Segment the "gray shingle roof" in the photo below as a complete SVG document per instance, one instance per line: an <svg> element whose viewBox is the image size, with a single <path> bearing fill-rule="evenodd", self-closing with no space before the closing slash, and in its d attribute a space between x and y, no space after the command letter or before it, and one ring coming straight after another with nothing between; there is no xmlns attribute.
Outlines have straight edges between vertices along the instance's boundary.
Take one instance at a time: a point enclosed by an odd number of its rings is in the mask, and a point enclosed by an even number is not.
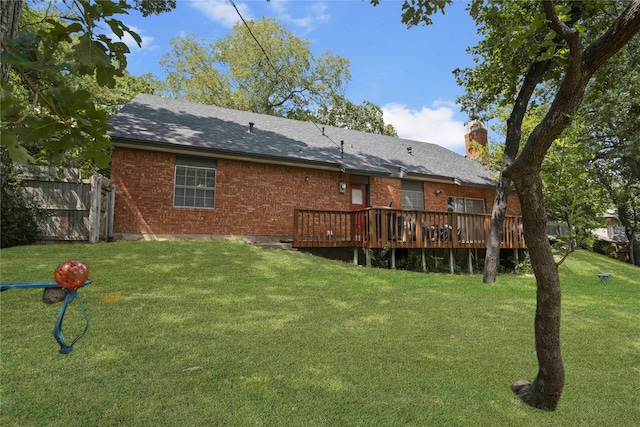
<svg viewBox="0 0 640 427"><path fill-rule="evenodd" d="M298 163L312 163L345 168L346 172L379 175L386 175L403 167L409 175L442 178L471 185L495 185L487 168L478 163L438 145L322 125L261 114L192 103L150 95L141 94L128 103L109 121L115 129L109 135L120 144L153 145L157 148L209 151L215 153ZM344 140L344 155L341 157L340 142ZM254 133L248 132L250 122L254 123Z"/></svg>

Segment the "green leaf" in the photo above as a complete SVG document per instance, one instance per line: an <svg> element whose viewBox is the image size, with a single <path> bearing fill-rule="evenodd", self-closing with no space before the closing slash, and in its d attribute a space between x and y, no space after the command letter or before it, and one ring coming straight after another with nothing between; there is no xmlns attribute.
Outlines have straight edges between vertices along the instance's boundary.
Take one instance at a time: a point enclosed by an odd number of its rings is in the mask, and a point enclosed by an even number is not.
<svg viewBox="0 0 640 427"><path fill-rule="evenodd" d="M79 111L85 110L91 103L91 95L88 91L81 89L75 89L65 86L58 88L52 88L46 93L53 98L56 107L56 111L65 117L73 117L77 115Z"/></svg>
<svg viewBox="0 0 640 427"><path fill-rule="evenodd" d="M21 103L21 100L15 97L13 93L14 88L9 82L2 81L2 84L0 88L0 119L4 122L12 122L18 120L21 116L25 108Z"/></svg>
<svg viewBox="0 0 640 427"><path fill-rule="evenodd" d="M107 23L110 27L112 31L118 38L122 38L124 35L123 25L121 21L114 19L110 19L105 21L107 22Z"/></svg>
<svg viewBox="0 0 640 427"><path fill-rule="evenodd" d="M115 86L115 70L111 67L100 66L96 68L96 79L99 85L110 87Z"/></svg>
<svg viewBox="0 0 640 427"><path fill-rule="evenodd" d="M99 67L103 68L108 68L112 67L110 59L103 44L97 41L91 39L89 34L85 34L78 38L78 43L73 46L73 56L78 62L78 72L81 74L92 74Z"/></svg>
<svg viewBox="0 0 640 427"><path fill-rule="evenodd" d="M43 116L35 117L31 116L26 119L23 126L16 128L16 134L20 140L26 143L38 142L46 140L56 132L64 129L64 125L54 118L49 116Z"/></svg>
<svg viewBox="0 0 640 427"><path fill-rule="evenodd" d="M0 133L0 145L5 146L12 160L20 164L35 163L35 160L19 142L14 128L4 128Z"/></svg>

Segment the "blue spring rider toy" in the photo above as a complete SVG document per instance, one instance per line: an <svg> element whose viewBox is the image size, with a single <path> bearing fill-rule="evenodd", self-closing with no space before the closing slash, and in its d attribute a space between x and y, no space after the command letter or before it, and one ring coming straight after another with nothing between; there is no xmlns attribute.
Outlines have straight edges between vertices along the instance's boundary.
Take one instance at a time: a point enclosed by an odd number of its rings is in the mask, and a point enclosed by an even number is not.
<svg viewBox="0 0 640 427"><path fill-rule="evenodd" d="M89 319L85 311L77 292L77 289L89 285L92 280L88 280L89 268L83 263L77 260L73 260L61 264L56 270L54 274L55 282L0 282L0 291L11 289L53 288L58 287L65 289L66 294L52 334L60 346L59 353L63 354L67 354L73 351L73 347L76 342L85 335L89 327ZM64 339L62 327L64 317L67 307L74 300L76 300L85 320L85 328L83 332L76 337L68 344Z"/></svg>

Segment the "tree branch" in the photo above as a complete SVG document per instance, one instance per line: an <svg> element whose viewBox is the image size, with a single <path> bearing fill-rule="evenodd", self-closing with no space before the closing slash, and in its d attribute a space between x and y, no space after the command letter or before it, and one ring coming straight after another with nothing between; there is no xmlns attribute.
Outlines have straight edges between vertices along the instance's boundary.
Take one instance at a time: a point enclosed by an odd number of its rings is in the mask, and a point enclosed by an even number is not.
<svg viewBox="0 0 640 427"><path fill-rule="evenodd" d="M565 31L570 49L570 59L562 83L548 112L529 137L525 146L517 160L503 174L511 178L514 171L525 166L539 168L542 161L549 147L568 125L581 103L588 81L601 65L627 43L640 29L640 0L634 0L623 12L606 33L591 44L581 53L581 44L570 42L574 35L566 33L563 23L558 24L559 19L551 2L545 2L544 7L551 25L558 27L558 31Z"/></svg>
<svg viewBox="0 0 640 427"><path fill-rule="evenodd" d="M581 52L581 45L578 33L575 29L569 26L560 20L556 12L553 0L545 0L543 3L543 8L547 17L545 23L570 45L570 52Z"/></svg>
<svg viewBox="0 0 640 427"><path fill-rule="evenodd" d="M582 67L585 73L590 77L599 67L632 39L638 32L640 28L640 0L633 0L616 20L606 33L590 44L585 50L582 56Z"/></svg>

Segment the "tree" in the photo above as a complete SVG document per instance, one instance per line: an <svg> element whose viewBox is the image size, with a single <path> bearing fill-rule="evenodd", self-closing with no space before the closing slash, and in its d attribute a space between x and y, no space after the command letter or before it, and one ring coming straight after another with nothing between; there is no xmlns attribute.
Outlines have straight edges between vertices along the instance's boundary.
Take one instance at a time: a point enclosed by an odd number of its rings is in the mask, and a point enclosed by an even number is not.
<svg viewBox="0 0 640 427"><path fill-rule="evenodd" d="M344 97L340 96L335 96L330 105L321 105L317 114L317 121L322 124L366 132L397 137L397 133L393 125L384 123L382 108L373 103L366 100L360 105L356 105Z"/></svg>
<svg viewBox="0 0 640 427"><path fill-rule="evenodd" d="M231 34L213 43L208 43L193 36L178 37L171 40L172 52L164 55L161 64L167 73L167 92L174 97L241 110L288 117L299 116L300 110L313 109L328 100L331 95L344 93L345 84L350 78L349 61L328 52L316 59L311 52L309 41L300 38L289 32L273 18L266 18L248 23L238 22L233 26Z"/></svg>
<svg viewBox="0 0 640 427"><path fill-rule="evenodd" d="M610 203L614 206L629 243L629 262L640 266L640 242L638 238L640 234L640 121L633 119L640 116L640 63L638 57L640 46L630 44L625 55L612 60L601 70L586 95L585 104L581 112L584 122L589 125L582 128L581 139L589 149L589 171L605 189Z"/></svg>
<svg viewBox="0 0 640 427"><path fill-rule="evenodd" d="M587 127L589 122L579 115L571 124L556 140L547 153L541 167L541 175L543 186L543 196L549 221L561 225L561 232L554 236L554 252L563 256L556 264L560 265L569 254L579 247L591 247L594 239L592 231L600 226L597 217L605 211L606 203L603 188L588 167L589 160L592 156L592 150L579 136ZM529 107L522 124L522 134L525 141L550 108L550 104L546 103ZM492 143L489 152L491 161L490 168L498 174L501 169L501 161L504 145L500 143ZM503 124L495 127L499 134L504 137L506 129L505 123L510 111L502 110L497 119ZM498 161L492 161L498 157Z"/></svg>
<svg viewBox="0 0 640 427"><path fill-rule="evenodd" d="M173 51L164 55L160 63L166 73L164 90L169 96L195 102L301 120L312 120L324 124L378 133L396 135L393 126L384 124L381 108L366 100L362 105L355 105L344 97L346 85L350 78L349 61L328 51L317 58L311 53L311 43L292 34L274 18L264 18L257 21L237 22L228 36L211 44L193 35L174 38L170 42Z"/></svg>
<svg viewBox="0 0 640 427"><path fill-rule="evenodd" d="M109 127L106 112L97 108L89 91L77 85L74 79L89 76L100 86L114 87L117 77L124 76L129 49L124 43L113 39L100 30L107 27L118 39L128 33L140 44L141 38L115 17L125 13L132 7L123 1L103 1L77 0L60 3L67 8L59 12L47 9L32 15L22 0L2 2L2 24L0 31L2 70L1 105L1 142L13 160L23 163L34 160L24 146L31 141L49 141L49 149L61 153L81 148L88 158L103 166L108 164L110 143L107 133ZM138 0L135 8L146 14L170 9L174 4L174 0ZM23 13L35 18L20 27L18 23Z"/></svg>
<svg viewBox="0 0 640 427"><path fill-rule="evenodd" d="M554 236L556 241L553 248L563 256L556 264L561 264L571 252L580 247L592 248L594 239L592 231L600 226L598 216L605 211L604 194L602 187L590 172L587 166L590 152L587 147L579 138L579 133L582 127L586 125L581 118L577 118L555 141L548 151L541 167L541 174L545 207L549 221L555 222L563 225L563 229L559 235ZM535 123L540 123L541 115Z"/></svg>
<svg viewBox="0 0 640 427"><path fill-rule="evenodd" d="M486 111L490 106L509 104L513 106L508 121L501 176L498 184L495 205L506 206L511 180L515 185L522 208L525 235L537 284L537 303L534 323L538 373L533 383L520 380L511 387L525 403L540 409L554 411L564 388L564 369L560 348L560 318L561 292L558 271L546 233L547 216L544 205L541 166L550 147L567 127L581 104L587 85L598 69L640 31L640 0L632 0L621 12L615 9L618 4L571 2L488 2L477 0L471 3L469 11L479 25L479 32L486 37L471 52L482 59L475 68L458 72L459 79L467 88L468 93L461 101L468 112ZM521 150L522 121L529 106L537 102L532 96L536 88L545 81L550 83L550 108L528 137ZM450 1L405 0L403 21L411 26L421 22L430 23L429 15L443 10ZM502 226L494 209L491 227L495 229Z"/></svg>

